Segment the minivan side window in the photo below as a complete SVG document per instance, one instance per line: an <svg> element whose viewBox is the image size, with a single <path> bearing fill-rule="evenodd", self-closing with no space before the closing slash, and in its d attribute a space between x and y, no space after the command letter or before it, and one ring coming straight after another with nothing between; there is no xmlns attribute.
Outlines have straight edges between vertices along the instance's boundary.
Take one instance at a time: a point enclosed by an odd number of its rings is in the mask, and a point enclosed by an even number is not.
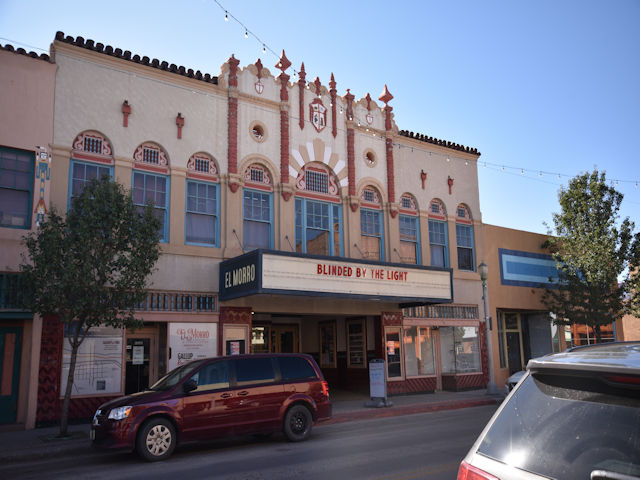
<svg viewBox="0 0 640 480"><path fill-rule="evenodd" d="M194 392L198 392L229 388L229 370L227 361L217 361L207 365L194 374L191 379L197 381L197 388Z"/></svg>
<svg viewBox="0 0 640 480"><path fill-rule="evenodd" d="M297 357L279 357L278 359L281 375L283 381L293 380L316 379L317 375L313 367L305 358Z"/></svg>
<svg viewBox="0 0 640 480"><path fill-rule="evenodd" d="M236 376L237 386L243 386L271 382L275 381L275 374L272 363L271 358L267 357L265 358L251 358L235 359Z"/></svg>

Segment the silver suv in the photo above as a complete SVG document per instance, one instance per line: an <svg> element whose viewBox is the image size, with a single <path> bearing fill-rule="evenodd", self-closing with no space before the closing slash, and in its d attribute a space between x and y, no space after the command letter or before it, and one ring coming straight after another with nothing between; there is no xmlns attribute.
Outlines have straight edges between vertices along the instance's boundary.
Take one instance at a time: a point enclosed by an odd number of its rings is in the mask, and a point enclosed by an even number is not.
<svg viewBox="0 0 640 480"><path fill-rule="evenodd" d="M626 479L640 479L640 342L620 342L573 348L563 353L549 355L529 361L526 374L505 400L489 422L461 464L457 480L494 479L538 479L543 478L581 480Z"/></svg>

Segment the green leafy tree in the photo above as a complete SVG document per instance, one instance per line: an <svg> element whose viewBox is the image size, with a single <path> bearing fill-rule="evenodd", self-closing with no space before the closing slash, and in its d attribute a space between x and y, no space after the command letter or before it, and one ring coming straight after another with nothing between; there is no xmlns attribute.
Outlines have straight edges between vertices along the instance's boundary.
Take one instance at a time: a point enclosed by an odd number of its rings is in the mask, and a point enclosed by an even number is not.
<svg viewBox="0 0 640 480"><path fill-rule="evenodd" d="M65 220L53 207L37 230L24 237L26 252L22 257L21 272L23 302L26 308L41 315L55 315L64 323L71 350L70 362L60 421L60 436L67 436L68 416L78 350L91 328L102 325L120 328L140 326L142 322L135 317L135 306L143 299L147 279L159 257L158 233L161 223L154 215L151 205L140 209L133 204L130 194L119 184L105 177L89 182L80 195L74 198Z"/></svg>
<svg viewBox="0 0 640 480"><path fill-rule="evenodd" d="M638 315L640 303L639 287L640 276L636 274L640 265L640 233L633 233L634 225L628 218L620 219L619 211L623 195L607 184L605 173L596 171L573 177L566 189L562 188L559 193L561 212L552 214L555 232L549 231L550 238L544 244L551 251L558 270L558 278L553 281L555 288L546 288L542 298L549 311L555 314L555 323L560 325L573 324L585 324L594 330L597 342L601 342L601 326L606 325L628 313Z"/></svg>

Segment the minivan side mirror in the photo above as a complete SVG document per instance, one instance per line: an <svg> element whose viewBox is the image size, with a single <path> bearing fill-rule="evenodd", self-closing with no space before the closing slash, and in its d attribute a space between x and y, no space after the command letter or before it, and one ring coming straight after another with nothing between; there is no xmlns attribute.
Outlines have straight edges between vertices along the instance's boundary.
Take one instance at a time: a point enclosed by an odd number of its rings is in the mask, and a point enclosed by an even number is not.
<svg viewBox="0 0 640 480"><path fill-rule="evenodd" d="M186 393L196 390L198 386L197 382L193 379L189 379L183 383L183 391Z"/></svg>

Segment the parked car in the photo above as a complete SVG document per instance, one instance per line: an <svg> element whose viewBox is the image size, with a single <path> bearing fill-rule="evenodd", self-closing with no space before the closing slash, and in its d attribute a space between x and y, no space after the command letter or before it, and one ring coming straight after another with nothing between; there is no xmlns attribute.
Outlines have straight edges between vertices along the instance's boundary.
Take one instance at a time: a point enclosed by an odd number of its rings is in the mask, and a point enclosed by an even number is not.
<svg viewBox="0 0 640 480"><path fill-rule="evenodd" d="M640 479L640 342L621 342L587 346L530 360L525 375L495 413L460 465L457 480L500 479L592 479Z"/></svg>
<svg viewBox="0 0 640 480"><path fill-rule="evenodd" d="M99 447L135 449L140 456L149 461L163 460L170 456L178 443L245 434L266 434L282 430L288 439L295 442L307 439L311 432L313 422L329 419L332 414L328 385L314 359L306 354L254 354L197 360L174 369L146 391L118 398L101 405L95 414L91 428L92 445Z"/></svg>
<svg viewBox="0 0 640 480"><path fill-rule="evenodd" d="M507 391L510 392L525 375L527 373L526 372L522 370L514 373L509 377L508 378L506 382Z"/></svg>

